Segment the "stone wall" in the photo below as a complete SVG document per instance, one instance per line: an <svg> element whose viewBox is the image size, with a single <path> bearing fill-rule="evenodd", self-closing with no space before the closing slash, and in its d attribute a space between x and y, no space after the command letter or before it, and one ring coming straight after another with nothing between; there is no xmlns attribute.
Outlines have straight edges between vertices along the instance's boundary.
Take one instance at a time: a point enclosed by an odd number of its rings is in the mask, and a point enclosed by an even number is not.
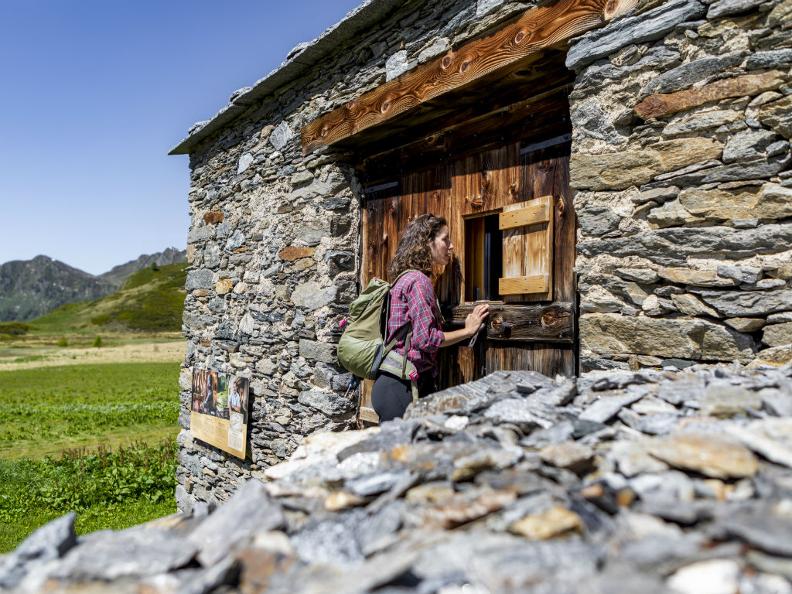
<svg viewBox="0 0 792 594"><path fill-rule="evenodd" d="M374 28L354 37L311 70L311 75L286 86L191 150L190 225L184 327L188 347L181 377L181 425L177 499L180 509L189 509L195 501L224 501L241 481L288 457L304 436L319 430L337 430L352 427L355 409L354 399L346 394L350 376L336 365L337 322L359 290L356 283L359 254L359 187L350 168L329 150L302 156L299 140L300 128L323 113L429 59L532 5L498 0L445 0L404 3ZM252 412L251 459L245 463L192 439L189 430L191 373L195 365L248 376L254 396ZM231 95L231 105L237 105L250 89L242 89ZM306 46L299 46L289 54L288 61L299 60ZM205 122L193 126L193 133L206 126Z"/></svg>
<svg viewBox="0 0 792 594"><path fill-rule="evenodd" d="M721 0L717 2L674 0L656 5L639 16L625 18L585 36L569 51L567 65L578 73L570 104L574 131L571 176L579 222L578 257L582 370L668 365L685 366L697 361L783 362L792 358L792 223L792 180L789 139L792 134L792 31L791 1Z"/></svg>
<svg viewBox="0 0 792 594"><path fill-rule="evenodd" d="M578 255L580 303L581 369L636 368L720 361L779 362L792 357L792 257L792 180L789 169L792 0L640 1L637 13L584 36L570 48L567 64L578 74L570 102L574 132L571 177L579 220ZM248 110L191 149L189 261L184 327L188 345L181 382L182 407L177 499L182 510L196 502L225 500L240 482L287 458L304 436L319 431L351 428L355 403L346 390L350 379L335 363L337 322L358 290L360 187L344 156L325 149L303 157L299 144L299 129L320 115L530 7L532 3L491 0L412 1L396 7L374 27L352 36L303 77L248 105L249 88L233 93L230 106ZM251 459L243 462L193 440L188 431L191 371L198 365L249 376L253 393ZM290 53L286 66L299 61L304 45Z"/></svg>

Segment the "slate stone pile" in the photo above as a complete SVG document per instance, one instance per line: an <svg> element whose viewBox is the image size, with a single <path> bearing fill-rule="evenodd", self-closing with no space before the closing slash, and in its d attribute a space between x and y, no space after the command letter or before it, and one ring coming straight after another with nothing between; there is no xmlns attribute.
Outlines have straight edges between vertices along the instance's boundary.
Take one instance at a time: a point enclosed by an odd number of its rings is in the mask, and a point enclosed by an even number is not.
<svg viewBox="0 0 792 594"><path fill-rule="evenodd" d="M578 380L548 378L532 372L499 372L472 383L432 395L409 408L407 418L362 431L314 434L305 440L290 460L267 469L261 480L242 481L230 501L216 509L200 503L188 514L118 532L98 532L75 540L72 514L43 528L0 562L0 587L13 592L207 593L222 592L305 594L401 593L448 594L525 593L584 594L792 594L792 366L774 370L698 366L681 372L655 371L591 373Z"/></svg>
<svg viewBox="0 0 792 594"><path fill-rule="evenodd" d="M792 359L792 176L789 140L792 136L792 2L788 0L671 0L641 4L648 10L618 20L581 38L569 51L566 65L578 73L570 98L573 139L570 173L579 225L577 268L579 272L581 360L584 369L632 368L669 365L684 366L696 362L733 361L782 364Z"/></svg>

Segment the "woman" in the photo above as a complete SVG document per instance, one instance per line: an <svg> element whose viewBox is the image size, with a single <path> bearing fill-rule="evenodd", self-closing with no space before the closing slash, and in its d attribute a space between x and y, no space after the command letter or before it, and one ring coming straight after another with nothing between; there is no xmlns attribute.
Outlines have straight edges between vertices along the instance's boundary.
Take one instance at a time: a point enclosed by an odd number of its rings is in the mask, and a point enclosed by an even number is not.
<svg viewBox="0 0 792 594"><path fill-rule="evenodd" d="M477 333L488 314L489 305L479 304L467 317L463 329L447 332L441 331L442 319L431 279L433 266L447 266L451 261L453 248L446 219L428 214L418 217L409 223L400 241L389 271L392 280L397 279L391 289L386 341L399 337L394 350L415 367L418 395L423 396L435 391L436 362L438 349L470 338ZM406 375L379 371L372 392L372 404L382 422L401 417L412 400L412 383ZM407 340L409 351L404 353Z"/></svg>

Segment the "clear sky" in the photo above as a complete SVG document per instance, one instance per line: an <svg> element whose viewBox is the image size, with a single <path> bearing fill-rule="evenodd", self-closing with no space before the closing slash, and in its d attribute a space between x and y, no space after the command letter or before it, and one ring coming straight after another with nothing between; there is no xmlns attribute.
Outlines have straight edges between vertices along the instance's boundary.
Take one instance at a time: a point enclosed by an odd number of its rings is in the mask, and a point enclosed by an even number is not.
<svg viewBox="0 0 792 594"><path fill-rule="evenodd" d="M226 103L233 90L252 84L282 62L292 46L318 36L362 0L226 0L0 0L0 263L45 254L96 275L143 253L154 253L169 246L184 247L187 233L188 157L167 155L195 121L207 119Z"/></svg>

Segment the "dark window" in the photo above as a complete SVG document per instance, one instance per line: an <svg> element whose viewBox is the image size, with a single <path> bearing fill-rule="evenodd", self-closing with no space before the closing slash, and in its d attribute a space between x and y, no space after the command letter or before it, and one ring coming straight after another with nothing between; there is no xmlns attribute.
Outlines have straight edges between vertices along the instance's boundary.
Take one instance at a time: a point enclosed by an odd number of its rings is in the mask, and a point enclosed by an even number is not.
<svg viewBox="0 0 792 594"><path fill-rule="evenodd" d="M485 216L465 220L465 301L490 300L499 300L498 287L498 281L502 274L503 265L503 250L502 233L499 229L499 217L498 212Z"/></svg>

